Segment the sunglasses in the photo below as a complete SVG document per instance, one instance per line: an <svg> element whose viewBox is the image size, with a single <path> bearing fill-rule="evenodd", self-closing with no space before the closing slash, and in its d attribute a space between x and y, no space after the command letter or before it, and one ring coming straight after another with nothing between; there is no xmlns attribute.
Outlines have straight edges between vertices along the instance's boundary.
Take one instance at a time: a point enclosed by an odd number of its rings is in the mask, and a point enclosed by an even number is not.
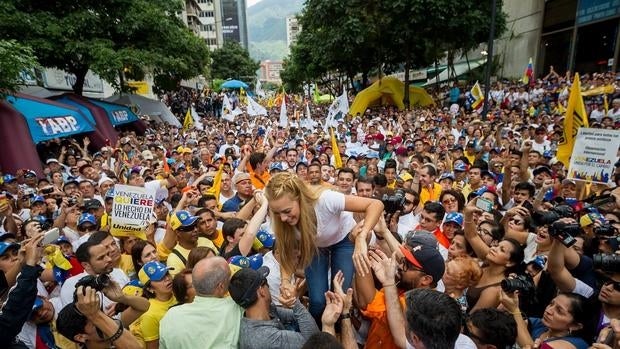
<svg viewBox="0 0 620 349"><path fill-rule="evenodd" d="M620 282L612 280L613 279L608 279L604 281L603 285L606 286L613 285L614 290L615 290L620 292Z"/></svg>
<svg viewBox="0 0 620 349"><path fill-rule="evenodd" d="M194 225L190 225L192 226L185 227L181 227L177 229L177 231L184 232L190 232L194 230L196 226Z"/></svg>
<svg viewBox="0 0 620 349"><path fill-rule="evenodd" d="M443 204L456 203L457 201L457 199L453 198L447 198L442 201Z"/></svg>
<svg viewBox="0 0 620 349"><path fill-rule="evenodd" d="M520 225L524 223L524 222L525 221L514 218L512 218L508 221L515 223L513 224Z"/></svg>

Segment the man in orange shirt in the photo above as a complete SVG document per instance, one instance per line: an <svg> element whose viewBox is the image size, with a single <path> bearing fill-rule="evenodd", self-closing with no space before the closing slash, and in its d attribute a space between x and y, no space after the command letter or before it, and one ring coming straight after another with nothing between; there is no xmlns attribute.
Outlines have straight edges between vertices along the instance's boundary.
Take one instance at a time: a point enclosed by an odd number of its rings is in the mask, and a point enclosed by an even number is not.
<svg viewBox="0 0 620 349"><path fill-rule="evenodd" d="M271 177L268 171L268 163L267 154L260 152L255 152L250 155L249 160L249 165L247 169L250 175L250 179L254 188L260 190L264 189Z"/></svg>
<svg viewBox="0 0 620 349"><path fill-rule="evenodd" d="M443 276L445 269L445 263L439 251L434 247L436 243L431 235L426 233L420 235L411 233L407 237L405 243L399 246L400 252L404 257L398 261L389 261L392 263L383 263L388 257L379 250L370 250L369 255L374 273L383 286L379 291L375 288L373 274L356 275L355 284L359 305L362 310L362 314L371 321L365 348L381 348L386 349L399 347L395 342L388 321L388 307L393 305L386 302L386 293L391 292L397 292L400 311L405 307L405 293L411 289L435 288Z"/></svg>
<svg viewBox="0 0 620 349"><path fill-rule="evenodd" d="M438 201L441 193L442 189L441 185L435 181L437 175L437 171L435 167L431 164L424 164L419 171L420 189L420 204L423 205L428 201Z"/></svg>

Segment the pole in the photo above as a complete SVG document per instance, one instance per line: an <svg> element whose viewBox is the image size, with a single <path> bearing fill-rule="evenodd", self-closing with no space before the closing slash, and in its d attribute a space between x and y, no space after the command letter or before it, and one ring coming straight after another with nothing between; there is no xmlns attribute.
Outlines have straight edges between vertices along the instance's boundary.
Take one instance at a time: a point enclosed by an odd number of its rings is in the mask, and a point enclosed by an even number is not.
<svg viewBox="0 0 620 349"><path fill-rule="evenodd" d="M495 33L496 11L496 0L491 0L491 19L489 37L488 46L487 65L485 75L485 91L484 96L482 116L481 116L483 121L487 120L487 116L489 109L489 101L490 81L493 59L493 45Z"/></svg>

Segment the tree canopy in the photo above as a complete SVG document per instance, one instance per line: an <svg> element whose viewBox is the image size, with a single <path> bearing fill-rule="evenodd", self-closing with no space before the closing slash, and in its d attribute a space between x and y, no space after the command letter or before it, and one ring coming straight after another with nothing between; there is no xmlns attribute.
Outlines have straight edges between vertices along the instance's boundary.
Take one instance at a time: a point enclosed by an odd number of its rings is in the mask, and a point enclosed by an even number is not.
<svg viewBox="0 0 620 349"><path fill-rule="evenodd" d="M319 79L328 73L339 73L351 79L358 73L365 78L372 70L381 73L426 66L448 54L448 60L451 64L457 54L464 54L489 38L491 3L487 0L403 0L381 1L347 0L307 0L299 19L303 29L285 62L285 69L281 75L284 82L290 86L298 86L305 82ZM502 1L496 2L499 10L496 22L496 37L500 36L506 25L506 15L501 11Z"/></svg>
<svg viewBox="0 0 620 349"><path fill-rule="evenodd" d="M42 66L58 68L77 75L73 91L81 95L86 74L89 69L119 88L125 89L123 76L142 78L146 72L156 75L163 75L174 80L188 79L204 72L209 60L207 43L190 31L175 14L185 6L181 0L108 0L104 1L86 0L75 1L63 0L45 1L27 0L3 1L0 5L0 39L13 39L33 49Z"/></svg>
<svg viewBox="0 0 620 349"><path fill-rule="evenodd" d="M8 41L0 40L0 73L0 96L17 91L17 86L23 83L22 74L29 71L33 71L38 65L37 61L32 49L30 47L22 45L13 40Z"/></svg>
<svg viewBox="0 0 620 349"><path fill-rule="evenodd" d="M226 80L231 78L234 79L244 80L247 82L254 79L256 72L260 67L260 63L251 59L248 51L242 47L238 42L228 41L222 47L217 49L212 52L211 76L213 78Z"/></svg>

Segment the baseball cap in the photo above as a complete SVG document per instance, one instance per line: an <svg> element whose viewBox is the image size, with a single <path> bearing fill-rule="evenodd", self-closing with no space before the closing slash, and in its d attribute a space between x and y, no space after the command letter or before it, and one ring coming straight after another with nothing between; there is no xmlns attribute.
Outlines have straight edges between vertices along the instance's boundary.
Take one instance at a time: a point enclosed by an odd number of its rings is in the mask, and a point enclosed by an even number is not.
<svg viewBox="0 0 620 349"><path fill-rule="evenodd" d="M423 271L423 272L432 277L434 282L438 282L442 278L445 271L445 263L440 253L437 248L433 248L425 245L420 245L412 247L403 245L401 245L400 249L407 261Z"/></svg>
<svg viewBox="0 0 620 349"><path fill-rule="evenodd" d="M193 226L197 221L199 217L191 215L188 211L181 210L173 213L170 217L169 221L170 225L173 230L177 230L180 228L185 228Z"/></svg>
<svg viewBox="0 0 620 349"><path fill-rule="evenodd" d="M143 288L139 280L135 279L133 280L132 280L124 286L123 286L122 290L123 294L130 296L135 296L139 297L142 296L143 292Z"/></svg>
<svg viewBox="0 0 620 349"><path fill-rule="evenodd" d="M149 150L144 150L142 153L142 157L146 160L153 160L154 158L152 152Z"/></svg>
<svg viewBox="0 0 620 349"><path fill-rule="evenodd" d="M415 230L413 231L409 231L405 237L405 243L409 246L415 246L422 245L433 248L437 248L438 243L436 237L431 233L425 230Z"/></svg>
<svg viewBox="0 0 620 349"><path fill-rule="evenodd" d="M275 162L271 164L270 163L269 171L284 171L284 169L281 163L279 162Z"/></svg>
<svg viewBox="0 0 620 349"><path fill-rule="evenodd" d="M20 245L20 244L12 242L0 242L0 256L5 254L8 250L12 248L19 249Z"/></svg>
<svg viewBox="0 0 620 349"><path fill-rule="evenodd" d="M143 266L138 273L138 278L141 284L144 285L151 281L161 281L166 275L171 268L160 262L156 261L150 261Z"/></svg>
<svg viewBox="0 0 620 349"><path fill-rule="evenodd" d="M411 180L413 180L413 176L407 172L402 172L398 177L398 179L403 181L405 182Z"/></svg>
<svg viewBox="0 0 620 349"><path fill-rule="evenodd" d="M455 212L451 212L446 215L446 217L444 223L448 223L451 222L461 226L463 225L463 216L461 213Z"/></svg>
<svg viewBox="0 0 620 349"><path fill-rule="evenodd" d="M454 171L460 171L462 172L467 171L467 165L463 162L459 162L454 165Z"/></svg>
<svg viewBox="0 0 620 349"><path fill-rule="evenodd" d="M78 227L81 226L86 223L89 223L93 225L96 225L96 219L94 215L89 213L85 213L81 214L78 220Z"/></svg>
<svg viewBox="0 0 620 349"><path fill-rule="evenodd" d="M250 176L248 173L242 172L241 173L237 173L233 178L233 183L236 184L244 180L250 180Z"/></svg>
<svg viewBox="0 0 620 349"><path fill-rule="evenodd" d="M31 205L35 203L45 203L45 198L42 196L38 196L38 195L31 198Z"/></svg>
<svg viewBox="0 0 620 349"><path fill-rule="evenodd" d="M256 236L257 239L261 242L262 246L263 246L267 248L273 248L275 241L275 237L271 234L265 230L261 229L262 230L259 230Z"/></svg>
<svg viewBox="0 0 620 349"><path fill-rule="evenodd" d="M105 198L103 199L109 199L114 198L114 187L110 188L105 194Z"/></svg>
<svg viewBox="0 0 620 349"><path fill-rule="evenodd" d="M111 178L106 176L101 176L103 177L99 179L98 184L100 187L103 183L110 182L115 183L114 179Z"/></svg>
<svg viewBox="0 0 620 349"><path fill-rule="evenodd" d="M496 175L487 170L483 170L482 172L481 170L481 177L488 177L492 178L495 182L497 182L497 178Z"/></svg>
<svg viewBox="0 0 620 349"><path fill-rule="evenodd" d="M232 276L229 286L229 292L233 300L241 307L246 308L255 303L257 299L256 291L267 282L266 278L269 273L269 268L264 266L256 270L249 268L245 268L241 269Z"/></svg>
<svg viewBox="0 0 620 349"><path fill-rule="evenodd" d="M71 243L66 236L61 236L53 242L51 243L58 245L62 243L66 243L71 244Z"/></svg>
<svg viewBox="0 0 620 349"><path fill-rule="evenodd" d="M407 155L407 148L402 146L399 146L395 151L395 153L396 155L405 156Z"/></svg>
<svg viewBox="0 0 620 349"><path fill-rule="evenodd" d="M550 169L548 166L543 165L536 167L532 172L534 176L536 176L544 172L548 173L550 175L552 174Z"/></svg>
<svg viewBox="0 0 620 349"><path fill-rule="evenodd" d="M10 174L7 174L3 176L3 183L7 183L12 182L16 180L16 179L17 178Z"/></svg>
<svg viewBox="0 0 620 349"><path fill-rule="evenodd" d="M131 142L131 139L128 137L123 137L125 138L121 138L120 142L122 145L127 144Z"/></svg>
<svg viewBox="0 0 620 349"><path fill-rule="evenodd" d="M59 161L55 158L50 158L46 160L46 164L57 163L59 163Z"/></svg>
<svg viewBox="0 0 620 349"><path fill-rule="evenodd" d="M445 179L451 179L453 181L455 180L455 176L452 173L448 172L443 172L439 178L439 181L441 181Z"/></svg>
<svg viewBox="0 0 620 349"><path fill-rule="evenodd" d="M93 199L89 200L85 200L83 204L83 209L85 210L98 209L102 207L102 205L100 201L96 199Z"/></svg>

